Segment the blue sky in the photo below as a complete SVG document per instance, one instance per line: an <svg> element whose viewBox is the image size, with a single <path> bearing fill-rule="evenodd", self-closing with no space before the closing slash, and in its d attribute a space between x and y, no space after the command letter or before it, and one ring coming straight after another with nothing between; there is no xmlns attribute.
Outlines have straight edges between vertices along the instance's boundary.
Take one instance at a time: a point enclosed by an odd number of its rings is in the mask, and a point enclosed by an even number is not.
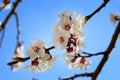
<svg viewBox="0 0 120 80"><path fill-rule="evenodd" d="M88 15L96 9L102 2L102 0L23 0L17 10L19 16L21 29L21 33L20 37L23 42L24 40L24 48L25 46L24 53L26 57L26 50L30 45L31 42L35 39L39 38L43 40L46 44L49 47L53 45L52 41L53 31L53 27L57 22L59 19L57 15L61 12L65 10L70 11L70 12L75 11L79 14L83 14L84 16ZM59 76L60 77L66 77L71 76L77 73L91 72L94 71L101 58L101 56L94 57L90 58L90 59L92 63L88 70L72 70L68 69L67 65L66 65L61 57L59 57L55 63L54 67L43 73L39 73L35 74L25 69L24 70L24 66L31 64L28 60L21 69L14 72L11 71L9 66L5 64L13 59L12 58L16 44L16 32L17 34L15 20L14 15L10 20L6 28L6 30L4 40L1 48L0 49L0 80L32 80L32 78L36 78L40 80L57 80ZM118 0L112 0L107 4L108 5L90 19L85 26L83 31L86 37L85 44L85 48L82 49L87 52L94 53L102 51L104 51L107 47L108 46L114 31L116 25L112 24L109 19L111 13L115 12L120 13L119 11L120 7L120 1ZM120 39L118 39L117 43L114 50L113 50L109 60L108 60L98 78L98 80L118 80L119 78L120 66L119 62L120 50L119 51L120 45ZM56 50L51 50L52 55L61 54L65 52L59 49L54 49ZM4 10L0 15L0 21L2 21L6 15L9 11L10 10ZM75 80L90 80L90 78L79 78Z"/></svg>

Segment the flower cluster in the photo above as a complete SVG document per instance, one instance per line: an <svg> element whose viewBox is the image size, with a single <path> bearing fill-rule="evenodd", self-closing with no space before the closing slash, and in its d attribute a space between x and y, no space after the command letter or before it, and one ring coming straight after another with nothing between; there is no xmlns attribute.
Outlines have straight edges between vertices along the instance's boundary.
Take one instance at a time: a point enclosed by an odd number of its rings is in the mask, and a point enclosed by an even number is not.
<svg viewBox="0 0 120 80"><path fill-rule="evenodd" d="M15 52L13 56L13 60L15 60L15 58L19 57L23 57L23 51L24 47L21 42L18 42L17 46L15 50ZM17 63L12 66L12 70L14 71L18 69L22 66L22 62L19 62Z"/></svg>
<svg viewBox="0 0 120 80"><path fill-rule="evenodd" d="M84 16L80 15L79 15L74 19L75 12L71 13L66 12L68 11L64 11L58 15L60 18L60 19L57 23L54 28L54 33L53 38L54 46L57 48L65 49L66 51L65 56L63 57L70 56L71 56L82 53L80 49L83 45L84 47L84 45L83 41L84 37L82 30L84 25L86 21ZM75 63L73 62L71 61L71 57L67 57L66 61L64 62L67 62L68 66L69 64L72 65L70 64L74 65L75 64L75 66L70 68L78 68L78 67L81 68L81 64L82 63L80 63L82 59L81 57L77 58L75 58ZM83 65L86 65L86 67L90 64L86 63L88 62L88 59L86 58L83 59L85 60L83 64L82 62ZM77 67L75 67L76 65ZM82 67L83 69L83 66Z"/></svg>
<svg viewBox="0 0 120 80"><path fill-rule="evenodd" d="M47 49L43 41L39 39L38 39L36 40L35 40L27 50L27 52L26 52L29 57L30 57L31 61L31 65L26 66L26 69L31 69L33 73L34 72L36 71L36 70L40 72L43 72L52 67L53 65L54 60L56 60L56 57L52 57L52 56L48 50Z"/></svg>
<svg viewBox="0 0 120 80"><path fill-rule="evenodd" d="M66 49L68 53L72 52L77 51L77 47L83 46L83 42L82 42L84 38L84 36L82 32L82 29L85 22L85 17L81 15L79 15L75 18L77 19L73 19L74 15L74 12L70 14L66 11L63 11L60 15L59 13L59 17L62 19L55 25L54 30L54 34L53 39L54 45L55 47L59 47L63 49Z"/></svg>
<svg viewBox="0 0 120 80"><path fill-rule="evenodd" d="M66 50L66 51L63 55L64 59L65 57L65 62L71 70L72 69L87 69L90 64L91 64L90 60L86 57L81 56L82 52L81 47L85 46L84 45L83 41L84 39L84 35L82 31L84 25L86 21L85 17L81 15L78 15L75 19L74 17L75 13L69 13L66 11L64 11L58 15L60 18L60 19L54 27L54 31L53 40L54 45L48 49L42 40L41 39L37 39L33 41L29 48L27 48L26 52L28 56L28 57L31 61L31 64L25 67L26 69L30 69L34 74L37 70L39 72L43 72L51 68L52 67L54 62L58 56L54 56L54 57L51 55L49 50L55 48L60 48ZM21 57L21 55L17 53L22 53L21 50L21 45L18 45L16 51L14 55L14 58L19 57ZM16 66L21 63L18 63L13 66Z"/></svg>

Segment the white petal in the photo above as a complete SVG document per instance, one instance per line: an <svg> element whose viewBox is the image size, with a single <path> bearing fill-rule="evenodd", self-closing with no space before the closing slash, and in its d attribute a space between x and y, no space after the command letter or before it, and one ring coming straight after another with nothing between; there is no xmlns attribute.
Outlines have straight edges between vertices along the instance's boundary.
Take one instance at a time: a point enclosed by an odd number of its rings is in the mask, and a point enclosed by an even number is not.
<svg viewBox="0 0 120 80"><path fill-rule="evenodd" d="M33 60L37 58L38 56L38 54L34 52L32 48L30 48L32 47L28 48L26 52L27 54L30 58L31 59Z"/></svg>
<svg viewBox="0 0 120 80"><path fill-rule="evenodd" d="M43 72L43 68L42 70L39 66L38 69L38 71L41 72Z"/></svg>
<svg viewBox="0 0 120 80"><path fill-rule="evenodd" d="M81 57L78 57L75 62L75 64L79 64L80 63Z"/></svg>
<svg viewBox="0 0 120 80"><path fill-rule="evenodd" d="M68 40L69 35L70 34L62 30L59 31L54 33L53 40L55 48L56 47L62 47L60 48L65 49L66 48L66 44ZM64 41L61 41L61 37L63 40Z"/></svg>
<svg viewBox="0 0 120 80"><path fill-rule="evenodd" d="M41 58L42 61L47 61L50 57L50 55L49 54L46 54L42 57Z"/></svg>
<svg viewBox="0 0 120 80"><path fill-rule="evenodd" d="M74 65L72 64L70 64L68 65L69 69L73 69L74 67Z"/></svg>
<svg viewBox="0 0 120 80"><path fill-rule="evenodd" d="M89 65L84 64L83 67L84 70L87 70L88 66Z"/></svg>
<svg viewBox="0 0 120 80"><path fill-rule="evenodd" d="M45 54L45 49L43 48L41 48L38 53L39 57L44 57L46 53Z"/></svg>
<svg viewBox="0 0 120 80"><path fill-rule="evenodd" d="M58 15L61 19L64 19L68 17L69 16L67 11L64 11L62 12Z"/></svg>
<svg viewBox="0 0 120 80"><path fill-rule="evenodd" d="M79 68L82 69L83 69L83 64L81 63L79 63Z"/></svg>
<svg viewBox="0 0 120 80"><path fill-rule="evenodd" d="M22 64L24 63L18 62L17 64L13 65L12 71L15 71L22 67Z"/></svg>
<svg viewBox="0 0 120 80"><path fill-rule="evenodd" d="M33 66L29 65L24 68L26 69L31 69L32 67Z"/></svg>

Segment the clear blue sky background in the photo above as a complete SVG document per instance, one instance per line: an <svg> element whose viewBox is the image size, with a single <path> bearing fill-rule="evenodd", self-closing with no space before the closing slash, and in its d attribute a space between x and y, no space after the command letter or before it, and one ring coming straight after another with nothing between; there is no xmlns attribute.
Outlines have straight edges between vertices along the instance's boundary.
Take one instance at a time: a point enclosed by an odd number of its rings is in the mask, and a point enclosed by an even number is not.
<svg viewBox="0 0 120 80"><path fill-rule="evenodd" d="M88 15L96 9L103 1L101 0L23 0L18 9L17 9L19 16L21 28L21 40L24 41L24 48L25 46L24 53L26 57L26 48L28 48L33 40L39 38L43 40L46 44L49 47L53 45L52 40L53 27L59 19L57 15L62 11L66 10L71 12L76 11L78 15L79 13L84 15L84 16ZM30 64L30 62L25 62L24 66L21 69L14 72L11 71L9 66L5 65L8 64L6 63L12 60L12 58L16 44L16 32L17 34L16 28L16 24L14 16L10 19L6 29L5 36L2 46L0 49L0 80L32 80L32 78L36 78L39 80L57 80L59 76L60 77L62 78L74 75L74 74L79 73L90 72L94 71L98 64L101 59L101 56L93 57L89 59L92 61L92 65L87 69L89 70L72 70L68 69L67 65L66 65L61 57L59 57L55 63L54 67L43 73L39 73L35 74L23 68L25 67L25 66ZM90 53L95 53L97 52L104 51L107 47L108 46L116 26L111 23L110 24L109 18L111 13L115 12L120 13L120 0L111 0L107 5L106 7L102 9L102 10L89 20L89 22L85 25L84 29L84 33L86 36L85 44L86 46L83 50ZM120 39L119 39L116 44L115 48L110 56L110 58L104 67L98 78L98 80L119 80L120 72L120 65L119 61L120 53ZM53 50L50 52L54 55L59 54L61 54L65 52L59 49L55 49L57 50ZM4 17L5 17L9 10L4 10L0 15L0 21L3 21ZM75 80L90 80L90 78L78 78Z"/></svg>

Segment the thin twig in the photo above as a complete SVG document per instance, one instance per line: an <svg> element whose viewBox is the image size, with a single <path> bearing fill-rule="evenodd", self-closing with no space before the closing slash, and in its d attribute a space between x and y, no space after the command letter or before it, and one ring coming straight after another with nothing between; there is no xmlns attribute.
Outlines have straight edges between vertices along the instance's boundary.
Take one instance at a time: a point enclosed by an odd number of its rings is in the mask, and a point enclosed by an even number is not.
<svg viewBox="0 0 120 80"><path fill-rule="evenodd" d="M0 41L0 48L1 46L4 38L5 32L5 28L4 28L1 34Z"/></svg>
<svg viewBox="0 0 120 80"><path fill-rule="evenodd" d="M18 15L16 11L14 13L16 20L17 33L17 43L20 42L20 24Z"/></svg>
<svg viewBox="0 0 120 80"><path fill-rule="evenodd" d="M73 76L67 78L61 79L59 77L59 80L74 80L75 78L82 77L90 77L94 74L92 73L84 73L82 74L76 74Z"/></svg>
<svg viewBox="0 0 120 80"><path fill-rule="evenodd" d="M93 54L85 52L82 53L86 55L84 56L79 55L82 57L91 57L100 55L104 55L106 53L104 52L100 52Z"/></svg>
<svg viewBox="0 0 120 80"><path fill-rule="evenodd" d="M13 3L13 7L12 10L9 12L9 14L6 16L5 20L2 22L2 24L1 24L0 33L1 31L4 31L2 32L2 37L0 38L0 47L1 46L4 38L5 28L12 15L11 17L14 13L16 11L16 9L21 1L21 0L16 0L16 2L15 3ZM20 32L18 31L18 33ZM19 24L18 24L19 27ZM18 35L19 36L19 35ZM19 37L18 38L19 38Z"/></svg>
<svg viewBox="0 0 120 80"><path fill-rule="evenodd" d="M13 4L13 8L12 9L6 17L1 26L0 32L5 28L9 20L14 13L18 6L21 1L22 0L16 0L15 4L14 2Z"/></svg>
<svg viewBox="0 0 120 80"><path fill-rule="evenodd" d="M94 12L87 16L86 17L86 21L87 21L93 16L97 13L104 7L106 6L106 4L111 0L104 0L104 2L105 3L101 4L101 6L94 11Z"/></svg>
<svg viewBox="0 0 120 80"><path fill-rule="evenodd" d="M46 49L48 50L48 51L55 48L56 47L52 46Z"/></svg>
<svg viewBox="0 0 120 80"><path fill-rule="evenodd" d="M8 62L7 65L11 66L18 63L19 62L24 62L30 59L30 57L23 58L19 57L15 57L17 58L14 58L14 61Z"/></svg>

